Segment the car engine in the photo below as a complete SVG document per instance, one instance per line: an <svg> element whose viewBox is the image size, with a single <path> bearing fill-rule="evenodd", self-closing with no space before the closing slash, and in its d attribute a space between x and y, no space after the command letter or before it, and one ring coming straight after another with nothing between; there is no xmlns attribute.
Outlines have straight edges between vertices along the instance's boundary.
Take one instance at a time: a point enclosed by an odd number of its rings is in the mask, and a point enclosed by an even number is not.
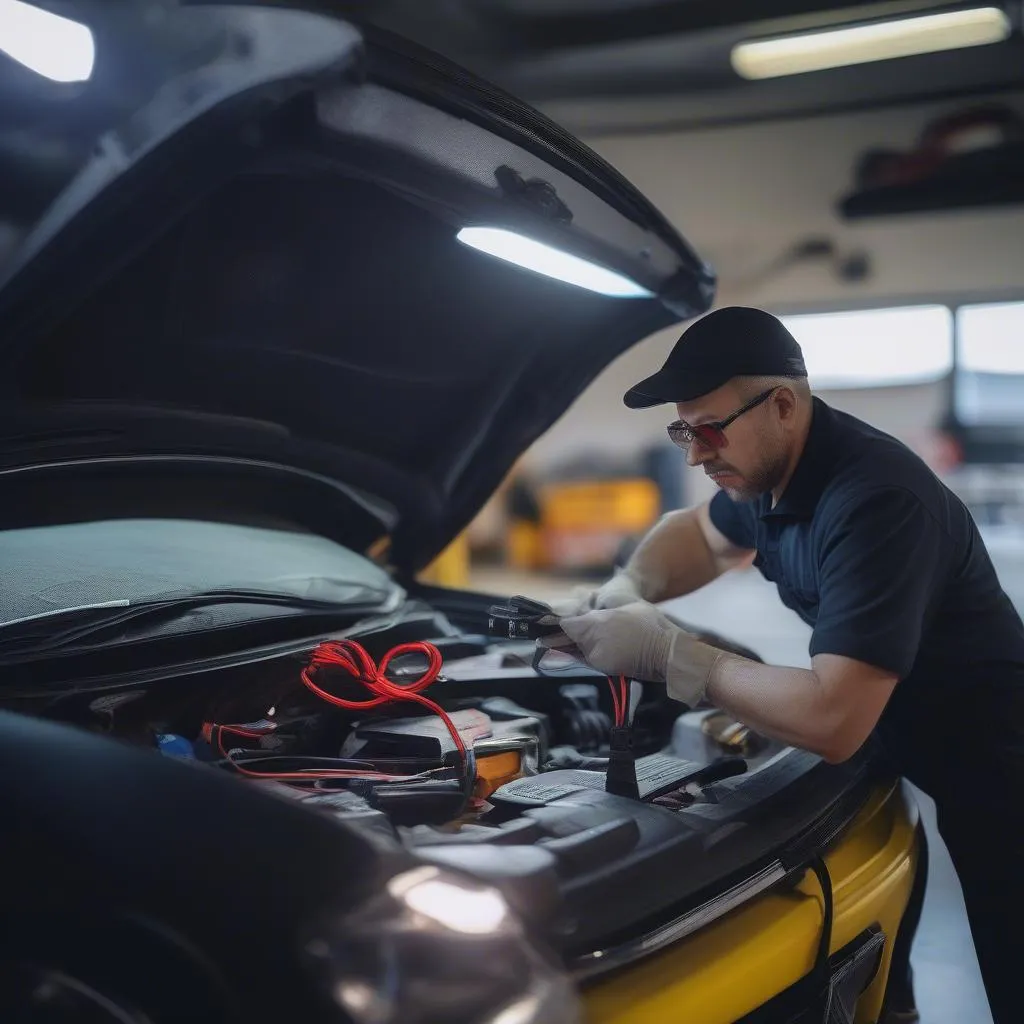
<svg viewBox="0 0 1024 1024"><path fill-rule="evenodd" d="M183 679L96 696L86 703L90 727L212 770L229 772L246 781L416 847L450 845L517 845L566 840L571 833L591 830L622 813L617 801L602 801L613 789L609 767L616 759L616 736L628 735L628 769L635 772L635 800L672 812L715 798L715 785L747 771L780 749L711 708L691 712L665 697L664 687L607 679L571 659L552 670L539 663L532 640L485 641L444 661L436 645L418 639L395 644L377 658L355 640L324 641L308 655L214 676L213 684ZM543 813L562 797L587 793L592 810L568 822L562 813ZM67 714L82 724L80 706ZM607 837L594 847L607 853ZM382 636L370 647L383 651Z"/></svg>

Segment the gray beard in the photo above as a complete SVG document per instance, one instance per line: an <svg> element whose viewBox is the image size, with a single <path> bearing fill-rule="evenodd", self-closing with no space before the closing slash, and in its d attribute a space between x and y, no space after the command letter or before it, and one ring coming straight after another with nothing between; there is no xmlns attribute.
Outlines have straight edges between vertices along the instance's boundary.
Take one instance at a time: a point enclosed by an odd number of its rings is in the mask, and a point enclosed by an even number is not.
<svg viewBox="0 0 1024 1024"><path fill-rule="evenodd" d="M741 489L731 488L723 488L732 500L741 503L750 503L756 501L761 496L772 491L785 475L784 457L777 456L761 467L749 477L745 479L745 484Z"/></svg>

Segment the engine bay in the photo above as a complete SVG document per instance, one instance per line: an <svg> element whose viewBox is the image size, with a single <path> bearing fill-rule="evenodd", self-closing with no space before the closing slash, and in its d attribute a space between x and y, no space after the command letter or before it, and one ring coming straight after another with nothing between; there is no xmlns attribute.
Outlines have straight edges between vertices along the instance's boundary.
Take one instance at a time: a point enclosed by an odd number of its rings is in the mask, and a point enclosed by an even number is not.
<svg viewBox="0 0 1024 1024"><path fill-rule="evenodd" d="M581 964L641 929L655 929L750 877L760 886L785 875L778 858L802 834L819 843L825 829L840 829L863 799L861 768L855 763L839 767L760 737L711 706L690 710L666 697L665 686L609 679L571 658L538 661L536 642L474 633L467 619L412 603L388 622L285 655L219 665L204 662L145 682L66 694L25 710L190 764L198 771L225 774L276 798L294 802L385 845L447 868L462 869L495 886L573 960ZM624 764L633 792L621 787Z"/></svg>
<svg viewBox="0 0 1024 1024"><path fill-rule="evenodd" d="M294 679L268 682L245 695L229 685L197 707L193 700L161 702L157 687L100 696L88 703L92 727L170 756L229 773L346 817L372 821L410 844L480 840L482 831L501 830L527 810L581 789L605 792L615 733L624 731L627 714L640 801L673 811L713 799L712 784L744 773L781 749L710 708L690 713L664 696L664 687L604 678L580 664L551 678L535 671L532 642L501 641L483 653L445 663L435 645L416 641L397 645L377 661L356 641L324 641L310 655L305 665L293 659Z"/></svg>

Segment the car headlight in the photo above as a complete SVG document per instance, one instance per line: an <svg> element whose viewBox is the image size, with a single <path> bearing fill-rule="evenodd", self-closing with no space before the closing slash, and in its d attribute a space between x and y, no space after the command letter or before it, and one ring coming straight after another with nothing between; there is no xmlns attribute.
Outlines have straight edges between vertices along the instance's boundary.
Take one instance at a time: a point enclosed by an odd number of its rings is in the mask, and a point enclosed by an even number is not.
<svg viewBox="0 0 1024 1024"><path fill-rule="evenodd" d="M432 866L420 866L398 874L379 893L345 917L322 926L305 947L334 1001L356 1024L575 1024L582 1018L575 989L554 958L531 939L498 890Z"/></svg>

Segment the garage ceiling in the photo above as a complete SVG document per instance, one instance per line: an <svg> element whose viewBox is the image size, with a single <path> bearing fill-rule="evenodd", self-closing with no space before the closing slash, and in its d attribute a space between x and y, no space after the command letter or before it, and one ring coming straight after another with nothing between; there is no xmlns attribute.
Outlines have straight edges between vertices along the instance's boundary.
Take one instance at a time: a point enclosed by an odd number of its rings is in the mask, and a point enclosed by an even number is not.
<svg viewBox="0 0 1024 1024"><path fill-rule="evenodd" d="M1024 39L1021 35L1022 1L1014 0L1001 4L1016 28L1013 37L1000 43L757 82L745 81L731 68L730 55L734 44L750 39L886 18L945 12L1000 4L935 2L931 0L870 0L856 5L814 0L321 0L321 5L399 33L437 51L539 107L573 131L586 136L667 128L686 129L770 118L792 118L1007 91L1024 87Z"/></svg>
<svg viewBox="0 0 1024 1024"><path fill-rule="evenodd" d="M588 141L606 135L674 130L842 113L883 107L1024 91L1024 0L999 0L1015 27L1010 39L996 44L761 81L745 81L732 69L730 54L735 43L761 37L907 15L955 11L986 4L927 0L867 0L855 6L814 0L250 0L274 5L317 8L393 31L435 50L532 103ZM38 5L102 28L99 59L93 79L76 100L74 88L50 82L0 54L0 253L13 224L25 224L33 219L77 168L100 132L132 107L132 99L156 87L180 52L202 51L203 40L180 39L167 29L166 9L222 0L33 0ZM148 37L147 47L132 46L131 39Z"/></svg>

